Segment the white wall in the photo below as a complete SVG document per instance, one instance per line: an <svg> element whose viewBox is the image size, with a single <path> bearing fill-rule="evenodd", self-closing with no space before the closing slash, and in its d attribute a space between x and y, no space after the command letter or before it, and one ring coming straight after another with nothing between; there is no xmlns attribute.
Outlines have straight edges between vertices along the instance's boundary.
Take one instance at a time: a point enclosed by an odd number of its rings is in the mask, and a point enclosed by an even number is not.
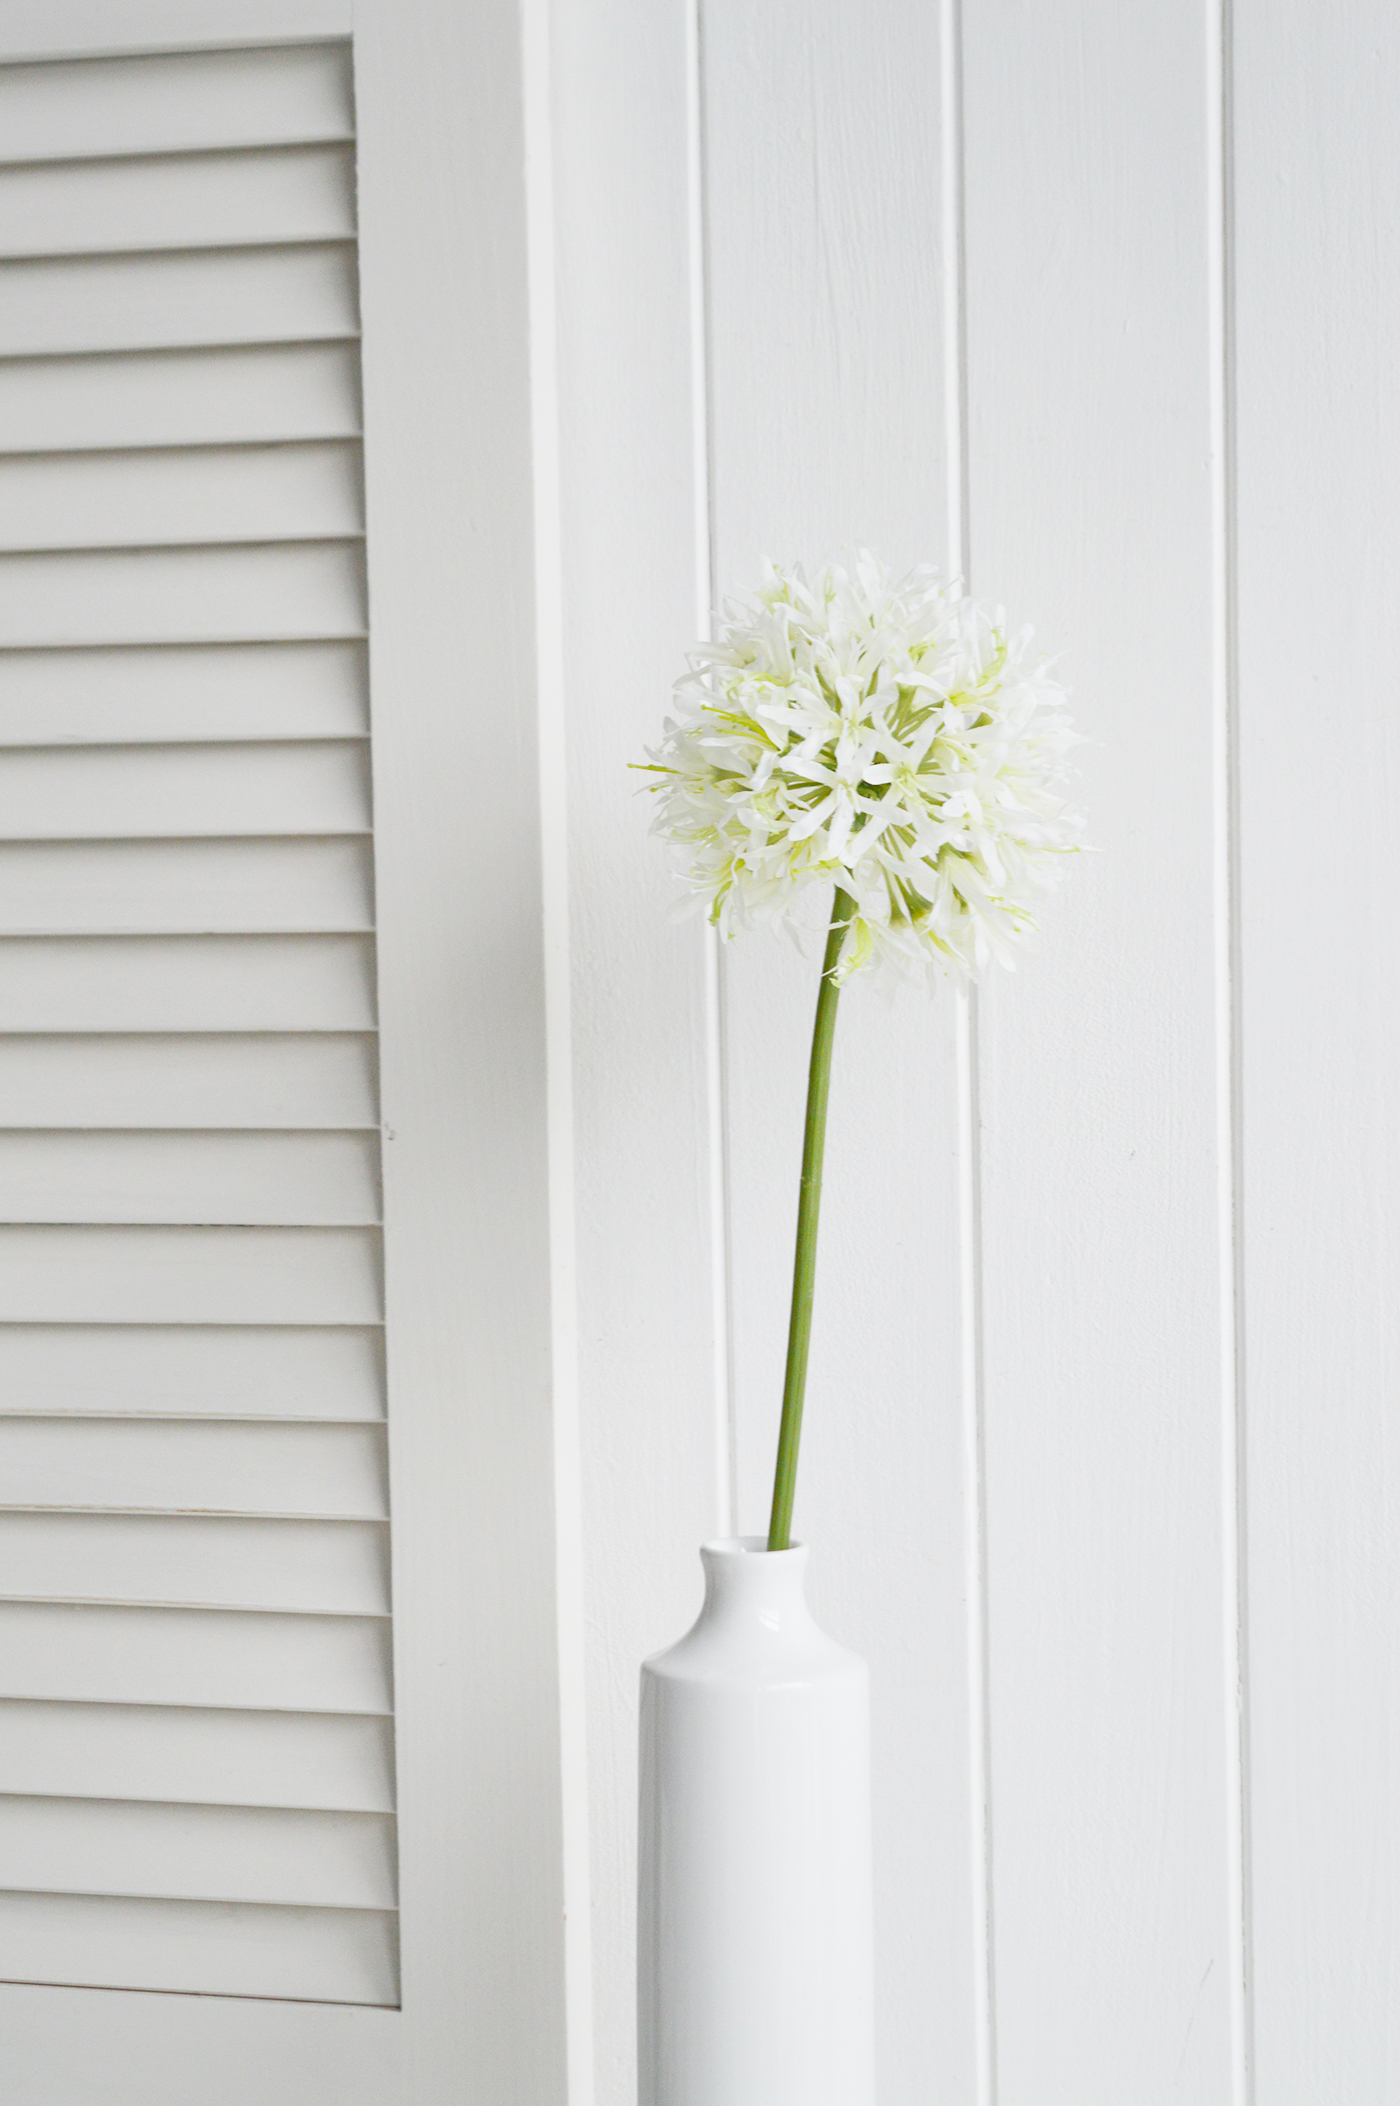
<svg viewBox="0 0 1400 2106"><path fill-rule="evenodd" d="M1051 906L1037 953L975 1003L843 1004L800 1517L824 1619L872 1660L876 1705L884 2104L1383 2106L1400 2093L1395 1296L1400 1155L1394 1076L1396 448L1393 339L1399 158L1389 117L1400 23L1378 0L969 0L856 9L827 0L554 1L552 51L572 983L572 1067L594 2052L597 2106L629 2106L636 1663L690 1619L704 1534L761 1526L775 1434L813 968L757 935L715 957L698 927L666 919L673 888L624 765L658 729L673 677L714 596L747 590L761 553L817 560L849 539L957 568L1063 651L1090 745L1082 785L1099 849Z"/></svg>

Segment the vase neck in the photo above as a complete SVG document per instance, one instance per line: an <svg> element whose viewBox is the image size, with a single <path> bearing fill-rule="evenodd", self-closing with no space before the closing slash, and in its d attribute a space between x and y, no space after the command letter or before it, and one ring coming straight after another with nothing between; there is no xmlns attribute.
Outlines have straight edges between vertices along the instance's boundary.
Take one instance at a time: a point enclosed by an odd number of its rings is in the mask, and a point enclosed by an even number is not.
<svg viewBox="0 0 1400 2106"><path fill-rule="evenodd" d="M707 1593L701 1621L708 1624L731 1623L755 1624L773 1633L790 1634L813 1627L805 1596L807 1546L799 1544L777 1553L767 1552L765 1537L719 1539L701 1547Z"/></svg>

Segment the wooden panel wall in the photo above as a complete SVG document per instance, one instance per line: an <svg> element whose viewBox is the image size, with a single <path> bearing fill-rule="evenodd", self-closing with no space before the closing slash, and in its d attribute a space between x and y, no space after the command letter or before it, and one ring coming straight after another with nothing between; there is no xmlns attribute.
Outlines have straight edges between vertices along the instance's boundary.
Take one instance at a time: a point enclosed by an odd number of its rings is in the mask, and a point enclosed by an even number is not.
<svg viewBox="0 0 1400 2106"><path fill-rule="evenodd" d="M813 1545L813 1599L832 1631L870 1660L875 1713L877 1882L883 1921L900 1926L879 1971L881 2087L892 2098L916 2091L932 2071L954 2096L971 2090L977 2062L967 1600L978 1584L964 1527L957 1004L902 997L893 1010L860 985L842 1002L797 1533ZM713 528L716 596L747 594L764 556L811 561L856 541L880 547L893 563L947 559L949 469L941 310L950 261L943 252L939 23L935 9L903 1L867 15L830 0L752 7L743 0L710 0L703 13ZM737 941L723 955L735 1465L741 1530L766 1528L783 1367L816 965L783 943ZM890 196L901 198L902 239L889 240Z"/></svg>
<svg viewBox="0 0 1400 2106"><path fill-rule="evenodd" d="M873 1662L877 1711L882 2102L1384 2106L1400 2085L1397 1825L1396 1205L1392 607L1397 530L1392 354L1399 162L1387 113L1397 31L1382 6L1203 0L894 0L887 6L554 0L571 854L597 2106L630 2103L635 1672L640 1653L680 1632L699 1594L693 1545L712 1526L761 1527L776 1423L813 966L756 934L714 962L695 924L667 924L661 860L621 771L659 721L700 601L749 589L762 553L818 561L848 540L953 565L1062 651L1086 731L1083 792L1099 854L1050 906L1039 950L971 1004L847 1000L842 1015L799 1533L811 1541L820 1613Z"/></svg>
<svg viewBox="0 0 1400 2106"><path fill-rule="evenodd" d="M1047 8L968 6L965 29L970 534L973 586L1039 616L1047 645L1065 649L1085 728L1084 793L1099 854L1051 907L1044 943L1015 978L987 986L981 1006L989 1632L998 2098L1010 2106L1051 2098L1224 2100L1231 2072L1230 1856L1221 1436L1233 1403L1222 1391L1217 1124L1214 551L1212 532L1211 133L1203 14L1183 5L1128 11L1093 0Z"/></svg>
<svg viewBox="0 0 1400 2106"><path fill-rule="evenodd" d="M1400 614L1394 583L1400 524L1400 414L1395 387L1397 286L1400 282L1400 145L1393 120L1400 19L1376 0L1339 8L1236 6L1235 98L1238 459L1238 599L1243 1260L1253 2011L1258 2100L1285 2106L1325 2099L1382 2101L1400 2094L1400 1548L1396 1482L1400 1462L1400 1122L1397 1118L1396 925L1400 902L1400 744L1394 702Z"/></svg>

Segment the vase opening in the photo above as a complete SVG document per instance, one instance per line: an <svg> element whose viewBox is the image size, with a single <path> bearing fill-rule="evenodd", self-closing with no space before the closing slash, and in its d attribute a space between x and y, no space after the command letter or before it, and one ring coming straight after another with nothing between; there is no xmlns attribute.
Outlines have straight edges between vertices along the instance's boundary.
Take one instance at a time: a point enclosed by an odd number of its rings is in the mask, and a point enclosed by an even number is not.
<svg viewBox="0 0 1400 2106"><path fill-rule="evenodd" d="M803 1543L794 1540L784 1552L769 1552L767 1536L737 1536L706 1541L701 1547L703 1553L735 1558L747 1555L772 1556L779 1559L794 1556L808 1547Z"/></svg>

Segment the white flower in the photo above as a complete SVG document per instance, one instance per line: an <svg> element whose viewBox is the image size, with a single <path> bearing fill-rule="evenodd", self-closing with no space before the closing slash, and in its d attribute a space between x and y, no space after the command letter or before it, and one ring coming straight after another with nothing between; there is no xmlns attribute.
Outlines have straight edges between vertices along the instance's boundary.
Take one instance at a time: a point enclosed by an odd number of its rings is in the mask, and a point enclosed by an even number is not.
<svg viewBox="0 0 1400 2106"><path fill-rule="evenodd" d="M1078 741L1061 686L1029 655L1030 629L1009 639L1001 610L961 597L925 566L894 583L868 551L859 551L851 571L829 564L811 586L800 569L768 568L754 604L728 607L721 642L693 651L660 747L649 755L662 805L653 829L673 844L692 893L725 935L760 922L795 928L802 894L833 882L853 899L836 978L872 964L886 980L914 970L960 982L978 978L1036 926L1029 899L1062 873L1082 825L1065 801L1066 755Z"/></svg>

